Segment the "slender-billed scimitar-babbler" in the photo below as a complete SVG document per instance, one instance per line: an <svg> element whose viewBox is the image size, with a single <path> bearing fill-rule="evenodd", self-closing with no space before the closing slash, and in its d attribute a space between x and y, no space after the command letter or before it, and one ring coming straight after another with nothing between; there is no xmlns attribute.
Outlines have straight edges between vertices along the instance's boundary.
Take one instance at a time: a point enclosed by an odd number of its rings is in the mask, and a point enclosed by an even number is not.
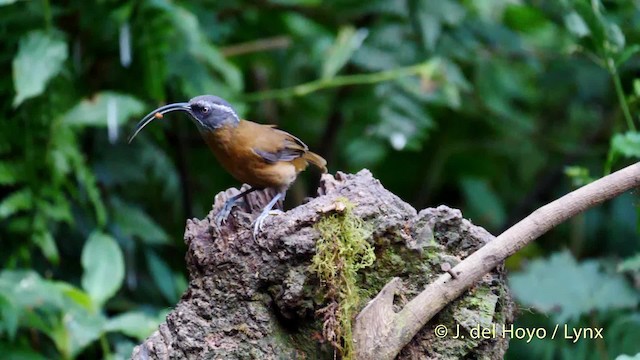
<svg viewBox="0 0 640 360"><path fill-rule="evenodd" d="M264 125L241 119L229 103L217 96L204 95L192 98L188 103L176 103L163 106L151 112L140 121L129 138L129 142L151 121L173 111L183 111L189 114L199 131L202 137L223 167L236 179L252 187L228 199L217 215L215 221L218 226L225 222L236 202L252 191L269 188L275 189L276 194L265 207L254 223L254 237L262 228L262 224L278 200L284 199L287 190L299 173L311 163L326 173L326 160L311 151L300 139L271 125Z"/></svg>

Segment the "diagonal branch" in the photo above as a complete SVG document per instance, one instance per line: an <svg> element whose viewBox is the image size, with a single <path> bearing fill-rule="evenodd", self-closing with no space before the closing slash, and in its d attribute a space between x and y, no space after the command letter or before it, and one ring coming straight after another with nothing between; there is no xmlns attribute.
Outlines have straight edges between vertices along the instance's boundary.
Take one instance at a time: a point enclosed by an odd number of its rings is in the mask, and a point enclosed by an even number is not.
<svg viewBox="0 0 640 360"><path fill-rule="evenodd" d="M393 359L424 325L450 302L459 296L507 258L551 229L576 215L605 201L615 197L628 190L640 186L640 163L636 163L576 190L540 208L471 255L452 269L457 278L453 279L449 273L440 276L437 280L430 284L398 313L394 313L389 300L389 292L395 292L395 278L383 290L357 317L354 332L354 337L358 359ZM371 336L369 330L375 328L375 336ZM376 314L386 317L383 322Z"/></svg>

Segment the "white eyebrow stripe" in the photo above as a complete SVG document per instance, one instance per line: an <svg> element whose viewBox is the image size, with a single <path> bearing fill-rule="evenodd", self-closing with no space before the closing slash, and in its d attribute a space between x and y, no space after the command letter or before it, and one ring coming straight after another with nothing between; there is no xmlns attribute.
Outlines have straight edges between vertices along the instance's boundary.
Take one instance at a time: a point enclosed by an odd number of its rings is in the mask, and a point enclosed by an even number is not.
<svg viewBox="0 0 640 360"><path fill-rule="evenodd" d="M223 111L227 113L231 113L238 121L239 119L234 109L228 106L220 104L211 104L212 106L213 107Z"/></svg>

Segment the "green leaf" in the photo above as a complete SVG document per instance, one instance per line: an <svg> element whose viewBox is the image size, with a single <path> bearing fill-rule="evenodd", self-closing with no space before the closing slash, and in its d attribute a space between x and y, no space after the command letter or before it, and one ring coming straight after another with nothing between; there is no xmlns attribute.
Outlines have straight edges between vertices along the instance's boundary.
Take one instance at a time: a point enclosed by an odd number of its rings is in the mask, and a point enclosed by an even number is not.
<svg viewBox="0 0 640 360"><path fill-rule="evenodd" d="M549 259L540 259L532 261L523 272L517 273L510 276L510 286L515 296L523 305L533 307L545 313L553 313L559 323L575 319L594 310L605 310L636 307L640 299L639 294L630 286L622 275L602 272L599 261L591 260L578 263L568 251L554 254Z"/></svg>
<svg viewBox="0 0 640 360"><path fill-rule="evenodd" d="M41 31L33 31L20 38L18 53L13 62L13 73L14 87L16 94L12 105L16 107L21 104L24 100L37 96L44 92L46 86L50 79L57 75L61 70L64 62L67 58L68 54L67 44L58 36Z"/></svg>
<svg viewBox="0 0 640 360"><path fill-rule="evenodd" d="M601 14L597 10L592 7L591 3L584 1L580 1L575 4L575 9L588 28L590 33L594 40L595 44L597 48L602 49L604 45L606 38L606 33L604 24L604 20Z"/></svg>
<svg viewBox="0 0 640 360"><path fill-rule="evenodd" d="M618 264L617 270L621 272L628 271L640 271L640 254L636 254L636 255L630 257L625 259L625 260Z"/></svg>
<svg viewBox="0 0 640 360"><path fill-rule="evenodd" d="M0 6L9 5L14 3L18 1L19 0L0 0Z"/></svg>
<svg viewBox="0 0 640 360"><path fill-rule="evenodd" d="M636 354L631 356L623 354L616 357L615 360L640 360L640 353L638 353Z"/></svg>
<svg viewBox="0 0 640 360"><path fill-rule="evenodd" d="M174 26L182 36L184 44L191 55L209 66L221 75L227 85L237 93L241 92L243 88L243 83L242 74L237 67L222 56L218 49L208 42L201 28L197 17L191 12L176 5L170 13Z"/></svg>
<svg viewBox="0 0 640 360"><path fill-rule="evenodd" d="M16 162L0 162L0 185L14 185L20 181L24 180L24 164Z"/></svg>
<svg viewBox="0 0 640 360"><path fill-rule="evenodd" d="M8 334L9 339L13 341L17 332L18 328L18 322L20 313L20 309L19 309L13 304L9 298L0 291L0 334L4 333Z"/></svg>
<svg viewBox="0 0 640 360"><path fill-rule="evenodd" d="M113 212L114 210L113 219L125 236L138 237L143 240L146 244L169 244L169 238L165 231L157 224L144 212L138 208L129 205L116 198L112 200Z"/></svg>
<svg viewBox="0 0 640 360"><path fill-rule="evenodd" d="M68 283L67 283L61 281L53 283L65 298L65 299L82 308L89 312L94 313L97 311L90 295L84 291Z"/></svg>
<svg viewBox="0 0 640 360"><path fill-rule="evenodd" d="M139 115L143 113L145 108L144 104L133 96L114 92L105 91L96 94L88 99L83 99L63 116L63 123L74 126L95 126L106 127L108 124L108 117L112 117L118 125L123 124L133 116Z"/></svg>
<svg viewBox="0 0 640 360"><path fill-rule="evenodd" d="M619 154L625 157L632 158L640 158L640 132L629 131L623 134L617 134L613 136L611 143L611 151L615 154Z"/></svg>
<svg viewBox="0 0 640 360"><path fill-rule="evenodd" d="M459 3L449 0L417 0L413 9L410 12L415 19L423 46L427 50L433 51L441 35L442 31L443 25L455 25L464 19L465 13L465 9Z"/></svg>
<svg viewBox="0 0 640 360"><path fill-rule="evenodd" d="M590 31L586 23L582 17L577 13L577 12L573 11L566 15L565 15L564 19L565 27L573 34L580 38L584 37L590 34Z"/></svg>
<svg viewBox="0 0 640 360"><path fill-rule="evenodd" d="M75 357L85 348L100 337L103 332L106 320L103 315L88 313L82 308L70 303L63 309L61 321L57 323L50 335L59 351L66 357Z"/></svg>
<svg viewBox="0 0 640 360"><path fill-rule="evenodd" d="M366 29L356 29L350 26L346 26L341 28L334 43L329 50L322 67L322 78L333 78L349 60L362 43L369 33Z"/></svg>
<svg viewBox="0 0 640 360"><path fill-rule="evenodd" d="M135 311L131 311L116 316L107 320L105 326L105 330L111 332L120 332L128 336L135 338L140 341L143 340L154 332L162 321L160 318L150 316L142 312Z"/></svg>
<svg viewBox="0 0 640 360"><path fill-rule="evenodd" d="M30 210L33 206L33 201L31 189L25 188L20 190L19 190L12 193L3 199L0 203L0 219L7 218L20 211Z"/></svg>
<svg viewBox="0 0 640 360"><path fill-rule="evenodd" d="M34 233L32 239L35 244L39 247L45 257L51 262L55 264L59 264L59 254L58 249L52 234L47 230L42 230Z"/></svg>
<svg viewBox="0 0 640 360"><path fill-rule="evenodd" d="M625 63L633 56L640 52L640 45L638 44L634 44L627 47L617 56L616 62L615 60L616 67L619 67Z"/></svg>
<svg viewBox="0 0 640 360"><path fill-rule="evenodd" d="M98 232L94 232L89 237L82 252L81 261L84 271L82 278L82 286L92 299L97 307L101 307L104 303L116 293L121 286L124 279L124 261L122 252L116 241L110 236L106 234Z"/></svg>
<svg viewBox="0 0 640 360"><path fill-rule="evenodd" d="M172 304L176 303L179 295L177 291L172 271L166 263L151 250L146 250L145 253L149 271L156 284L167 301Z"/></svg>

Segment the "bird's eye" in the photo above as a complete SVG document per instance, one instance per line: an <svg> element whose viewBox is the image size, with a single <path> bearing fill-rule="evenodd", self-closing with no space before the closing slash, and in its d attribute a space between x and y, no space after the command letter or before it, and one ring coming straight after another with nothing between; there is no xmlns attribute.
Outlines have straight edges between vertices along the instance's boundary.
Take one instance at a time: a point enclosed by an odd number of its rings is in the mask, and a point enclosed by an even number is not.
<svg viewBox="0 0 640 360"><path fill-rule="evenodd" d="M203 106L201 111L205 114L209 112L210 108L205 106Z"/></svg>

